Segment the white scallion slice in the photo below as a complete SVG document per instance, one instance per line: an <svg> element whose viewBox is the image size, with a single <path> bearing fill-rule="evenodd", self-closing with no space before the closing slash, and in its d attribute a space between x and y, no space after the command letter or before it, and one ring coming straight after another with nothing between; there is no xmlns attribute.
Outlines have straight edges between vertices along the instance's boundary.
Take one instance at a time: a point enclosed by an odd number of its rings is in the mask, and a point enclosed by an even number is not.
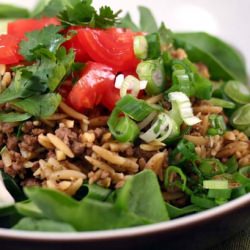
<svg viewBox="0 0 250 250"><path fill-rule="evenodd" d="M145 89L147 85L147 81L141 81L135 77L131 75L126 76L125 79L123 74L119 74L116 78L115 83L115 87L118 89L120 89L120 96L122 97L126 95L129 90L131 90L131 95L137 97L140 91L140 90Z"/></svg>
<svg viewBox="0 0 250 250"><path fill-rule="evenodd" d="M181 92L172 92L168 95L170 102L175 103L176 103L179 110L180 115L185 124L192 126L202 121L198 118L199 117L194 116L190 100L187 95Z"/></svg>
<svg viewBox="0 0 250 250"><path fill-rule="evenodd" d="M147 126L153 121L157 114L157 112L153 112L149 114L144 120L137 124L138 126L141 130L145 128Z"/></svg>
<svg viewBox="0 0 250 250"><path fill-rule="evenodd" d="M160 113L155 121L152 125L150 129L144 133L141 134L140 137L142 140L148 143L155 140L159 141L163 141L169 137L172 131L172 121L168 114L164 113Z"/></svg>
<svg viewBox="0 0 250 250"><path fill-rule="evenodd" d="M203 183L203 188L208 189L227 189L229 188L229 184L228 180L204 180Z"/></svg>
<svg viewBox="0 0 250 250"><path fill-rule="evenodd" d="M7 207L13 205L15 202L14 198L11 195L6 188L4 183L3 180L2 174L0 171L0 207Z"/></svg>

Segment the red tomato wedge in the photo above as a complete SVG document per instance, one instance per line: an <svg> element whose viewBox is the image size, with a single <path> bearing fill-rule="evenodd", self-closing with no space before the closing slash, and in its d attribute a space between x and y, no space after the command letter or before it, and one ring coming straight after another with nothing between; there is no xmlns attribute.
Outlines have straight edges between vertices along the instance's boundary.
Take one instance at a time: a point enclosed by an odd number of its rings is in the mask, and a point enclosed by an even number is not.
<svg viewBox="0 0 250 250"><path fill-rule="evenodd" d="M138 63L138 61L135 56L133 48L133 41L135 33L131 31L126 29L116 28L110 28L105 30L88 28L82 28L78 33L80 40L82 44L82 48L87 51L88 54L91 58L94 61L105 64L113 68L118 71L123 71L128 70L135 69Z"/></svg>
<svg viewBox="0 0 250 250"><path fill-rule="evenodd" d="M18 49L19 39L16 38L16 37L9 35L0 35L0 64L15 64L22 60L22 58L18 53Z"/></svg>
<svg viewBox="0 0 250 250"><path fill-rule="evenodd" d="M81 112L87 109L91 109L102 102L103 98L114 85L116 73L112 68L103 64L98 63L94 62L88 62L85 66L82 72L81 77L75 85L71 91L68 96L67 101L73 108ZM112 106L111 103L107 105Z"/></svg>
<svg viewBox="0 0 250 250"><path fill-rule="evenodd" d="M79 32L80 29L82 29L82 27L72 27L66 31L66 33L72 31L76 31L77 33L77 34L73 36L70 40L66 41L63 45L67 50L68 51L71 49L73 49L75 53L75 60L78 62L84 62L89 61L90 57L88 55L86 51L83 47L80 39L81 39L78 32Z"/></svg>
<svg viewBox="0 0 250 250"><path fill-rule="evenodd" d="M8 34L12 35L21 40L25 37L25 33L34 31L35 30L39 30L47 26L52 25L60 25L60 23L57 18L53 18L45 17L44 18L38 19L19 19L15 21L8 23Z"/></svg>

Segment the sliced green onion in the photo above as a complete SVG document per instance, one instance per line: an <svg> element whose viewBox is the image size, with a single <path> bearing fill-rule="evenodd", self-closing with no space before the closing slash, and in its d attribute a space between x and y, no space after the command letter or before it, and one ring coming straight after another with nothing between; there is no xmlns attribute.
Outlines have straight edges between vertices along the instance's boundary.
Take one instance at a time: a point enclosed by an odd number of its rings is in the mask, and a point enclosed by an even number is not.
<svg viewBox="0 0 250 250"><path fill-rule="evenodd" d="M138 59L142 59L143 60L147 58L148 52L148 44L147 40L145 36L137 36L134 38L134 42L133 44L134 48L134 52L136 56Z"/></svg>
<svg viewBox="0 0 250 250"><path fill-rule="evenodd" d="M144 133L141 134L140 137L143 141L148 142L150 142L154 140L163 141L165 140L171 135L172 131L172 120L167 113L160 113L155 121L149 130Z"/></svg>
<svg viewBox="0 0 250 250"><path fill-rule="evenodd" d="M140 80L145 80L149 83L147 83L146 92L149 95L156 95L161 93L165 90L166 86L166 77L163 62L160 60L148 60L142 62L138 64L136 71L138 75Z"/></svg>
<svg viewBox="0 0 250 250"><path fill-rule="evenodd" d="M140 132L140 131L136 123L133 121L126 115L124 117L120 117L121 112L119 109L115 108L112 112L110 117L108 121L109 130L116 139L121 142L133 142L138 136Z"/></svg>
<svg viewBox="0 0 250 250"><path fill-rule="evenodd" d="M155 118L157 116L157 112L155 111L151 113L144 119L144 120L139 123L138 122L138 126L141 130L148 126Z"/></svg>
<svg viewBox="0 0 250 250"><path fill-rule="evenodd" d="M135 96L136 98L140 90L140 81L135 77L130 75L128 76L127 76L124 80L122 84L122 87L120 89L120 96L123 97L126 95L127 95L127 93L131 85L133 86L132 89L131 95Z"/></svg>
<svg viewBox="0 0 250 250"><path fill-rule="evenodd" d="M201 121L198 117L194 116L192 108L191 103L187 95L181 92L172 92L168 94L168 96L169 100L177 105L180 115L184 122L185 123L190 126L192 126L196 124L201 122Z"/></svg>
<svg viewBox="0 0 250 250"><path fill-rule="evenodd" d="M139 91L145 89L147 85L147 81L140 81L135 77L131 75L128 75L125 79L123 74L119 74L116 78L115 83L115 87L118 89L120 89L120 96L123 97L127 94L128 94L128 91L131 90L131 95L137 97L139 93Z"/></svg>
<svg viewBox="0 0 250 250"><path fill-rule="evenodd" d="M234 109L236 107L235 103L231 102L232 101L227 101L222 99L216 98L211 98L209 101L212 105L217 106L228 109Z"/></svg>
<svg viewBox="0 0 250 250"><path fill-rule="evenodd" d="M0 171L0 207L7 207L13 205L15 202L14 198L11 195L5 186L3 179L2 173Z"/></svg>
<svg viewBox="0 0 250 250"><path fill-rule="evenodd" d="M160 37L158 33L152 33L148 35L147 34L146 38L148 46L147 58L150 59L155 59L159 58L161 54L161 50Z"/></svg>
<svg viewBox="0 0 250 250"><path fill-rule="evenodd" d="M224 119L224 117L220 115L213 114L209 116L209 120L211 128L209 128L207 134L212 136L217 135L223 135L225 132L227 128Z"/></svg>
<svg viewBox="0 0 250 250"><path fill-rule="evenodd" d="M249 126L250 124L250 103L241 107L234 112L230 119L233 126Z"/></svg>
<svg viewBox="0 0 250 250"><path fill-rule="evenodd" d="M210 189L208 192L208 198L213 198L217 200L220 200L221 203L221 201L225 201L229 199L230 199L232 191L231 189Z"/></svg>
<svg viewBox="0 0 250 250"><path fill-rule="evenodd" d="M136 98L131 95L126 95L120 100L116 103L116 107L122 112L126 114L131 118L134 120L139 122L143 120L153 112L156 111L156 107L154 107L149 104L143 100L140 100Z"/></svg>
<svg viewBox="0 0 250 250"><path fill-rule="evenodd" d="M250 90L247 86L240 82L236 81L228 81L224 87L224 91L227 96L234 101L240 104L246 104L250 102Z"/></svg>
<svg viewBox="0 0 250 250"><path fill-rule="evenodd" d="M235 180L243 185L249 185L250 183L250 166L246 166L242 168L239 170L240 171L234 174L234 178Z"/></svg>
<svg viewBox="0 0 250 250"><path fill-rule="evenodd" d="M227 180L204 180L203 183L203 188L208 189L227 189L229 188L229 184Z"/></svg>
<svg viewBox="0 0 250 250"><path fill-rule="evenodd" d="M180 176L182 181L182 185L181 187L183 191L185 191L187 182L187 178L186 176L180 168L175 166L169 166L166 171L164 181L164 186L167 187L170 185L170 176L172 173L176 173Z"/></svg>
<svg viewBox="0 0 250 250"><path fill-rule="evenodd" d="M225 173L227 169L227 166L223 165L218 159L211 158L213 159L206 159L202 160L199 166L199 169L204 177L209 178L213 177L213 176Z"/></svg>

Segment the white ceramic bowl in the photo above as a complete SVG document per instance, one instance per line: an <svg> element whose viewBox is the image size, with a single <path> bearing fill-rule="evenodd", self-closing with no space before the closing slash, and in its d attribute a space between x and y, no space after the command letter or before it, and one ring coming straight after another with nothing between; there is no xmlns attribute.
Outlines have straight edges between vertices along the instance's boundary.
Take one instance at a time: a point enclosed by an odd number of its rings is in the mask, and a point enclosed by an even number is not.
<svg viewBox="0 0 250 250"><path fill-rule="evenodd" d="M238 199L216 208L210 210L171 221L147 226L125 229L91 232L57 234L59 233L46 233L24 232L10 230L0 229L0 243L1 249L36 249L36 250L43 249L85 249L89 250L108 249L158 249L199 249L211 246L218 242L227 238L250 224L250 193ZM248 60L248 70L250 73L250 52L249 48L250 40L250 31L248 27L250 20L249 14L250 4L249 0L180 0L132 0L123 1L111 0L98 0L95 5L101 5L105 4L110 5L117 9L129 10L134 18L138 20L136 6L141 5L145 5L151 8L160 23L161 19L172 29L178 31L206 31L219 36L237 47L245 56ZM0 2L15 3L32 8L36 1L32 0L18 1L20 0L2 0Z"/></svg>

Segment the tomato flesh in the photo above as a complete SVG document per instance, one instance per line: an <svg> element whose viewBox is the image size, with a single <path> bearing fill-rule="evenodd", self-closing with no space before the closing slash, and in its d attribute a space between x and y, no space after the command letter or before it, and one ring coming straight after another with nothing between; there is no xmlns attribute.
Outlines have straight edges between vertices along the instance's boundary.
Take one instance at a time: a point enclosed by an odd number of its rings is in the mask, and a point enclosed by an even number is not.
<svg viewBox="0 0 250 250"><path fill-rule="evenodd" d="M84 48L93 61L105 64L113 68L118 71L123 71L128 70L135 69L138 63L138 61L135 56L133 48L133 40L135 35L132 31L118 28L110 28L105 30L99 29L83 28L78 31L79 37L82 44L82 48Z"/></svg>
<svg viewBox="0 0 250 250"><path fill-rule="evenodd" d="M22 58L18 53L18 45L19 41L16 37L9 35L0 35L0 64L15 64L22 60Z"/></svg>
<svg viewBox="0 0 250 250"><path fill-rule="evenodd" d="M40 19L19 19L15 21L8 23L8 34L12 35L21 40L24 38L25 38L25 33L34 31L35 30L40 30L45 27L51 25L60 25L60 23L57 18L54 18L44 17Z"/></svg>
<svg viewBox="0 0 250 250"><path fill-rule="evenodd" d="M81 112L87 109L92 109L96 106L102 102L103 98L107 93L107 92L114 84L116 73L112 68L103 64L98 63L94 62L88 62L82 72L81 77L78 81L73 87L67 98L67 102L75 109Z"/></svg>
<svg viewBox="0 0 250 250"><path fill-rule="evenodd" d="M75 53L75 61L84 63L90 60L90 58L87 53L85 49L83 47L81 43L79 33L78 35L79 30L83 29L79 27L72 27L66 31L66 34L71 31L74 31L78 33L73 36L70 40L66 41L63 45L66 49L68 52L72 48Z"/></svg>

